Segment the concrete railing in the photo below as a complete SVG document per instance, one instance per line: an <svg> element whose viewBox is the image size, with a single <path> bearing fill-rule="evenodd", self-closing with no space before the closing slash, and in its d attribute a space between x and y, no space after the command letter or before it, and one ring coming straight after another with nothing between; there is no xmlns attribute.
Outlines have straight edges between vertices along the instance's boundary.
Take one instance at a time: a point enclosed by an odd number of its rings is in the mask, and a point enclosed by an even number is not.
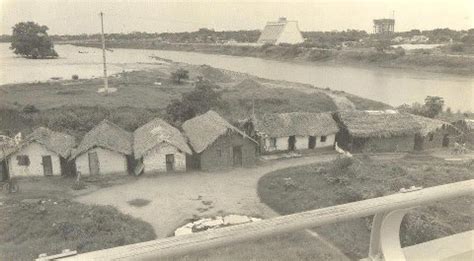
<svg viewBox="0 0 474 261"><path fill-rule="evenodd" d="M474 180L468 180L424 189L413 187L409 189L403 189L398 193L392 195L314 210L269 219L251 223L221 228L188 235L171 237L134 244L80 254L71 253L71 256L58 259L63 260L156 260L160 258L177 256L191 253L196 251L231 245L235 243L257 239L267 236L296 231L368 216L375 215L371 235L370 249L368 255L368 260L407 260L400 245L399 230L402 218L409 209L439 201L466 195L474 194ZM46 255L36 260L51 260Z"/></svg>

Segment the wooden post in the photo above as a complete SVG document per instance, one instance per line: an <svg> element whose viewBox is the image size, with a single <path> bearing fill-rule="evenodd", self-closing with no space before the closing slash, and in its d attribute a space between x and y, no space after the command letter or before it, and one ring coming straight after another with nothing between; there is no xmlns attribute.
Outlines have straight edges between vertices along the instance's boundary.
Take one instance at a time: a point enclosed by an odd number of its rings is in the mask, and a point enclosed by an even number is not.
<svg viewBox="0 0 474 261"><path fill-rule="evenodd" d="M100 12L101 24L101 39L102 43L103 59L103 64L104 82L104 91L107 96L108 93L108 80L107 76L106 59L105 38L104 33L103 14L103 12Z"/></svg>

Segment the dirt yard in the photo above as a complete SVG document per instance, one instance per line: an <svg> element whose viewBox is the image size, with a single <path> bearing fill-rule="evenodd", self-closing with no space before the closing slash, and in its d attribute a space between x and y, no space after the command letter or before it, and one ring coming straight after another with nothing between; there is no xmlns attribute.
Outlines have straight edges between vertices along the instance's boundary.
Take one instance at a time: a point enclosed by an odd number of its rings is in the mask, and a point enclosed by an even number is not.
<svg viewBox="0 0 474 261"><path fill-rule="evenodd" d="M290 167L332 160L335 155L315 155L311 156L265 163L261 166L245 169L237 169L226 171L206 173L200 172L179 173L148 177L143 177L127 184L104 188L87 195L76 198L79 202L89 204L112 205L122 212L144 220L152 225L158 238L165 237L173 233L176 228L193 218L226 214L240 214L266 218L276 216L276 213L260 201L257 192L258 180L264 175L273 171ZM138 205L129 203L138 199L148 203Z"/></svg>

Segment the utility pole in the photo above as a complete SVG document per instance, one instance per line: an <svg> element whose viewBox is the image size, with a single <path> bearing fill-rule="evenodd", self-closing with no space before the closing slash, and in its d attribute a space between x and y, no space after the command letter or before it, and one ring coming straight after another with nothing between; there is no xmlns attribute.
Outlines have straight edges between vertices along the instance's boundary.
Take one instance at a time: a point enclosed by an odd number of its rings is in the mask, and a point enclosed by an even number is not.
<svg viewBox="0 0 474 261"><path fill-rule="evenodd" d="M101 38L102 42L103 58L103 63L104 81L104 91L107 96L108 93L108 80L107 76L106 59L106 55L105 42L104 29L103 16L103 12L100 12L101 24Z"/></svg>

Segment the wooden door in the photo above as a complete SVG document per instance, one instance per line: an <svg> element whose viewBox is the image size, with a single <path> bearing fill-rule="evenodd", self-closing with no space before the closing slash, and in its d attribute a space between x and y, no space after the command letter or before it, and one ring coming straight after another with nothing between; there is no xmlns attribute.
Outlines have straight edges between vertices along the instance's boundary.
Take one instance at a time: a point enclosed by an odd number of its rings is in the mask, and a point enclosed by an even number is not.
<svg viewBox="0 0 474 261"><path fill-rule="evenodd" d="M169 171L174 171L175 167L175 159L174 154L167 154L166 157L166 170Z"/></svg>
<svg viewBox="0 0 474 261"><path fill-rule="evenodd" d="M100 172L100 166L97 152L90 152L88 153L89 165L90 175L98 175Z"/></svg>
<svg viewBox="0 0 474 261"><path fill-rule="evenodd" d="M316 137L314 136L309 136L308 144L308 148L310 149L314 149L316 145Z"/></svg>
<svg viewBox="0 0 474 261"><path fill-rule="evenodd" d="M42 156L42 162L44 174L45 176L49 176L53 175L52 160L51 156L49 155L47 156Z"/></svg>
<svg viewBox="0 0 474 261"><path fill-rule="evenodd" d="M296 138L295 136L290 136L288 140L288 149L289 151L293 151L295 150Z"/></svg>
<svg viewBox="0 0 474 261"><path fill-rule="evenodd" d="M233 150L233 166L236 167L241 167L242 165L242 146L234 146L232 152Z"/></svg>

